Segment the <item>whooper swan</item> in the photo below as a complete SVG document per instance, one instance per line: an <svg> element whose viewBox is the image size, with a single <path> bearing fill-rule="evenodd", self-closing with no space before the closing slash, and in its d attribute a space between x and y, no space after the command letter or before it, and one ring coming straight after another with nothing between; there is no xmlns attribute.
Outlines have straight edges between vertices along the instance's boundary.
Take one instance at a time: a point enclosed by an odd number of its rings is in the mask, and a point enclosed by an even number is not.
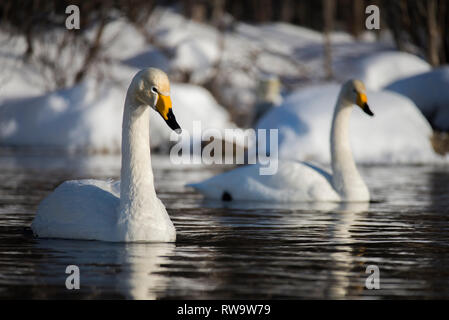
<svg viewBox="0 0 449 320"><path fill-rule="evenodd" d="M300 162L279 160L277 164L278 169L274 175L260 175L260 164L243 166L233 170L216 176L202 182L188 185L204 194L207 198L220 199L225 201L236 200L269 201L274 202L309 202L322 201L345 202L365 202L370 200L369 190L360 175L356 167L351 150L349 136L349 125L350 117L354 104L358 105L367 115L374 116L367 103L366 88L360 80L349 80L342 87L334 111L330 136L331 150L332 174L311 164Z"/></svg>
<svg viewBox="0 0 449 320"><path fill-rule="evenodd" d="M176 230L164 206L156 195L150 155L149 126L149 106L161 115L170 128L180 133L181 129L174 116L170 96L170 85L167 75L159 69L150 68L139 71L134 77L127 91L124 108L122 130L122 151L121 182L110 182L94 180L65 181L41 202L31 226L33 233L39 237L96 240L120 242L136 241L161 242L173 242L176 238Z"/></svg>

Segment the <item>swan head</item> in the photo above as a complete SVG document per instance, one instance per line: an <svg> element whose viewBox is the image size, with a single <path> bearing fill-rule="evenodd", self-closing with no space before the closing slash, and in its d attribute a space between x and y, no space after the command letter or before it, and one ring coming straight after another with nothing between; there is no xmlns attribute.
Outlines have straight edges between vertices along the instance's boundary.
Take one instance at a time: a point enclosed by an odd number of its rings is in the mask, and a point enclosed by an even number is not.
<svg viewBox="0 0 449 320"><path fill-rule="evenodd" d="M170 96L170 83L167 74L161 70L154 68L147 68L138 72L130 85L131 93L138 105L145 105L150 107L160 114L170 128L178 133L181 133L181 128L177 122L172 110L172 104Z"/></svg>
<svg viewBox="0 0 449 320"><path fill-rule="evenodd" d="M351 105L355 104L361 108L364 112L370 116L373 116L374 114L369 107L367 100L366 90L365 86L363 82L359 80L348 80L343 86L342 90L343 96Z"/></svg>

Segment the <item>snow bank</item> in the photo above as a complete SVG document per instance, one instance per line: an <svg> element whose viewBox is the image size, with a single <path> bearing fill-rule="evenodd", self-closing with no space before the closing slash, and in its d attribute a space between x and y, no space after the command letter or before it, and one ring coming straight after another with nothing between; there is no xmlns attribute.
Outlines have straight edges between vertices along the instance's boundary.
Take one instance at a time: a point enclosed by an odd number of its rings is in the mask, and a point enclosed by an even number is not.
<svg viewBox="0 0 449 320"><path fill-rule="evenodd" d="M118 152L120 145L120 133L122 108L124 97L119 90L115 90L106 86L99 86L93 81L86 81L72 88L60 90L36 97L11 100L0 106L0 143L4 145L62 148L71 151L82 149L87 149L93 151L109 151Z"/></svg>
<svg viewBox="0 0 449 320"><path fill-rule="evenodd" d="M124 19L118 18L107 25L102 40L104 48L100 55L111 63L103 65L100 61L82 84L66 89L48 92L48 79L30 64L22 63L20 58L26 47L23 37L15 37L13 42L6 38L10 35L0 33L0 66L5 67L4 76L0 76L0 143L14 145L53 146L66 149L77 149L113 152L120 150L121 121L124 98L129 81L138 68L153 66L172 73L174 79L177 71L190 73L190 82L206 84L214 77L214 86L221 102L229 107L233 114L245 116L256 100L255 89L262 74L278 75L291 88L303 83L318 81L325 76L323 66L323 35L312 30L283 23L269 23L255 26L236 22L227 32L221 33L214 27L190 21L171 10L155 9L145 30L155 42L155 46L148 46L144 35ZM356 41L346 33L333 33L331 37L333 66L338 81L343 81L350 77L358 77L366 81L369 87L376 89L396 79L428 70L428 65L416 57L402 53L384 51L392 49L391 45L372 41ZM172 91L174 112L181 126L190 132L193 120L200 120L203 129L212 128L222 129L234 127L226 112L205 89L194 85L173 84ZM171 131L157 114L152 113L151 142L154 148L166 143ZM67 61L73 66L71 72L78 71L78 64L82 62L81 56L72 52L70 46L62 57L54 56L55 48L47 50L55 61ZM310 99L302 104L310 104L314 100L322 99L324 107L333 107L333 98L326 98L319 94L319 99ZM297 113L290 121L310 117L317 112L311 109L310 115ZM331 116L332 112L325 108L325 114L310 120L317 121ZM106 78L97 84L93 79L98 73ZM325 120L323 128L330 127L330 121ZM215 75L217 63L222 71ZM327 141L328 137L321 141L321 135L317 144ZM95 33L95 28L91 28L91 38ZM418 125L423 133L425 125ZM299 135L295 128L293 136ZM128 71L121 63L129 66ZM322 151L310 152L316 155ZM37 45L36 50L44 50ZM327 146L324 152L328 157ZM398 105L408 104L402 101Z"/></svg>
<svg viewBox="0 0 449 320"><path fill-rule="evenodd" d="M399 93L411 99L429 120L434 128L441 131L449 131L449 65L432 71L423 73L415 76L400 80L390 84L386 89Z"/></svg>
<svg viewBox="0 0 449 320"><path fill-rule="evenodd" d="M27 64L22 60L22 55L26 50L26 42L24 37L20 36L13 36L0 29L0 67L2 71L0 75L0 102L5 99L15 97L36 96L44 93L46 89L45 84L45 80L41 73L38 69Z"/></svg>
<svg viewBox="0 0 449 320"><path fill-rule="evenodd" d="M129 77L126 85L105 81L99 84L92 80L87 80L71 88L56 91L36 97L9 100L0 105L0 144L18 146L46 147L59 148L69 151L88 151L93 152L116 153L120 151L121 143L121 127L124 102L128 83L137 70L128 70ZM193 127L193 121L200 121L202 129L215 128L220 130L236 126L229 120L228 113L220 106L206 89L194 85L174 83L171 89L171 94L174 112L181 127L185 130L191 131ZM168 145L171 131L158 113L151 112L150 140L152 148ZM125 77L126 71L122 71L121 77Z"/></svg>
<svg viewBox="0 0 449 320"><path fill-rule="evenodd" d="M354 108L350 125L350 135L354 156L357 162L372 163L417 163L437 161L438 157L433 150L429 139L432 133L431 127L413 103L408 98L387 91L375 92L370 91L368 95L368 102L376 116L370 117L363 113L358 107ZM330 163L330 152L329 137L333 112L340 88L339 85L330 84L321 86L315 86L299 90L286 97L282 106L271 111L262 118L256 127L266 129L279 128L279 154L280 158L304 160L313 160L325 163Z"/></svg>
<svg viewBox="0 0 449 320"><path fill-rule="evenodd" d="M12 35L4 29L0 29L0 66L2 70L0 77L0 102L13 98L22 98L42 95L55 87L55 78L66 78L66 85L71 86L76 73L83 68L85 52L78 47L69 45L59 47L61 43L65 41L66 30L55 29L41 34L33 40L34 52L33 56L26 61L23 56L27 48L25 38L20 35ZM148 49L145 38L137 29L124 18L117 18L106 25L101 40L102 44L98 60L93 68L89 69L87 75L91 77L112 77L109 73L110 69L116 67L121 61L134 57ZM45 57L50 61L54 61L60 69L58 72L63 74L56 74L49 68L43 67L41 61L35 57ZM94 41L97 26L92 26L86 33L86 40Z"/></svg>
<svg viewBox="0 0 449 320"><path fill-rule="evenodd" d="M392 52L383 52L371 55L365 58L354 61L354 74L350 77L362 80L368 89L373 90L379 90L393 81L411 76L431 70L431 66L426 62L418 57L408 53L391 51Z"/></svg>
<svg viewBox="0 0 449 320"><path fill-rule="evenodd" d="M196 121L200 122L202 130L212 129L216 129L223 133L223 129L236 128L235 124L230 121L228 112L223 107L219 105L211 94L207 90L202 87L190 84L173 84L171 90L171 95L174 113L179 124L184 131L188 131L192 136L194 123ZM172 132L160 115L151 116L151 146L158 146L167 145Z"/></svg>
<svg viewBox="0 0 449 320"><path fill-rule="evenodd" d="M173 57L170 64L171 70L178 70L191 74L191 80L196 83L200 83L206 81L211 71L211 69L218 60L220 55L220 51L218 46L219 34L217 30L209 25L197 23L187 19L169 9L156 8L152 18L157 19L156 23L150 21L150 25L148 31L152 33L156 42L160 46L170 50Z"/></svg>
<svg viewBox="0 0 449 320"><path fill-rule="evenodd" d="M303 85L305 81L314 81L324 79L326 75L323 65L323 37L321 33L306 28L285 23L270 23L254 25L234 21L224 33L209 25L191 21L170 9L157 8L153 13L146 29L164 51L172 53L173 57L170 62L170 70L173 74L190 75L189 81L199 85L213 81L219 100L229 108L233 114L248 114L256 100L255 90L260 76L264 74L275 75L284 80L291 86L299 83ZM371 40L354 41L350 34L342 32L331 33L333 63L336 75L343 74L341 70L349 70L355 59L377 52L393 49L392 45ZM349 77L344 75L339 81L344 81Z"/></svg>
<svg viewBox="0 0 449 320"><path fill-rule="evenodd" d="M134 25L130 23L124 18L120 18L108 23L105 28L101 39L103 52L102 55L106 55L109 59L120 60L134 56L144 51L148 45L144 36ZM95 29L91 30L95 32Z"/></svg>
<svg viewBox="0 0 449 320"><path fill-rule="evenodd" d="M150 67L156 67L162 70L167 73L169 72L170 68L170 62L168 58L159 50L153 46L149 45L141 52L133 56L123 60L122 63L128 66L130 66L138 69L142 69Z"/></svg>

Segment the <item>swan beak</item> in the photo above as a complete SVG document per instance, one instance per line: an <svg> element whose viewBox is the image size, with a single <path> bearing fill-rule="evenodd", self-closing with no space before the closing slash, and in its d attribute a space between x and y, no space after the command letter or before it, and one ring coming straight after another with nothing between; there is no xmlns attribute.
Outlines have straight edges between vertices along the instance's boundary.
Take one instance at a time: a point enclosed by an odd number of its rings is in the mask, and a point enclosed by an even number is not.
<svg viewBox="0 0 449 320"><path fill-rule="evenodd" d="M159 92L156 105L156 109L160 114L163 118L169 127L177 133L180 134L182 131L178 123L177 122L172 110L172 104L170 96L161 94Z"/></svg>
<svg viewBox="0 0 449 320"><path fill-rule="evenodd" d="M367 98L366 94L362 93L359 93L357 96L356 104L367 114L370 116L374 116L374 114L369 107L369 106L367 103Z"/></svg>

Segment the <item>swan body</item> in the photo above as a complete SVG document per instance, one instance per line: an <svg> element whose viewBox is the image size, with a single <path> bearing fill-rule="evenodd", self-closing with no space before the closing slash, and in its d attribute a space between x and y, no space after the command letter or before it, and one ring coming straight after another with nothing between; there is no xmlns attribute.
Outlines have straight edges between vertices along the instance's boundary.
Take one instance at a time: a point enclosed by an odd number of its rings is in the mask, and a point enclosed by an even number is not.
<svg viewBox="0 0 449 320"><path fill-rule="evenodd" d="M90 180L67 181L62 184L52 193L41 202L31 226L34 233L40 237L98 240L119 242L138 241L173 242L176 238L176 232L164 206L158 198L155 191L153 174L151 166L150 145L148 136L149 128L149 106L159 112L170 128L178 132L180 128L173 114L169 94L170 89L168 79L165 73L157 69L149 68L137 73L130 84L125 101L122 129L122 156L121 181L117 182Z"/></svg>
<svg viewBox="0 0 449 320"><path fill-rule="evenodd" d="M332 187L331 182L331 175L327 172L317 167L304 163L292 161L278 161L278 169L275 175L259 175L260 164L243 166L217 176L211 178L203 182L189 185L197 190L206 196L206 198L226 200L226 195L230 195L230 200L271 201L279 202L316 201L339 201L340 197Z"/></svg>
<svg viewBox="0 0 449 320"><path fill-rule="evenodd" d="M369 190L358 172L353 158L349 140L349 122L354 103L358 105L369 115L373 115L367 104L366 89L362 82L357 80L350 80L343 85L334 112L330 139L331 144L332 174L314 165L302 162L279 160L277 164L278 171L272 175L259 175L260 164L244 166L211 178L202 182L189 185L205 195L205 197L226 200L251 200L285 202L305 202L322 201L347 202L370 201Z"/></svg>

